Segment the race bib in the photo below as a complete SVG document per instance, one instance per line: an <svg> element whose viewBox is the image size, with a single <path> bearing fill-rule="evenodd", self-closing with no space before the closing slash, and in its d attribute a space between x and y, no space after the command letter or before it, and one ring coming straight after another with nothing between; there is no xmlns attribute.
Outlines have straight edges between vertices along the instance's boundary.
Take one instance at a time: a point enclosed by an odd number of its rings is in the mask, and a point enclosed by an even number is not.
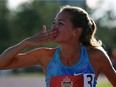
<svg viewBox="0 0 116 87"><path fill-rule="evenodd" d="M94 86L94 82L95 76L94 74L84 74L84 87L93 87Z"/></svg>
<svg viewBox="0 0 116 87"><path fill-rule="evenodd" d="M82 74L84 75L80 75L68 76L56 76L51 78L50 83L50 87L93 87L94 81L94 79L95 75L93 74Z"/></svg>

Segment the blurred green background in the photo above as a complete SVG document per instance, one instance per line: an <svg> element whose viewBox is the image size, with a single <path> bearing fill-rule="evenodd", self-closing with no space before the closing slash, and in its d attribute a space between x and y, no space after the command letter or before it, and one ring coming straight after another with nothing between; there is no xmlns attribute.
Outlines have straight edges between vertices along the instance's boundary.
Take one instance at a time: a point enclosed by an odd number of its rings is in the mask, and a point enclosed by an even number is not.
<svg viewBox="0 0 116 87"><path fill-rule="evenodd" d="M81 7L87 11L91 17L95 20L97 27L97 29L96 38L101 40L103 42L103 46L110 56L114 66L115 68L116 60L116 18L116 9L114 9L116 5L116 2L114 5L114 1L116 0L79 0L23 0L26 1L22 3L15 8L10 8L8 0L1 0L0 3L0 54L6 49L11 46L18 43L19 42L25 38L36 34L37 33L42 30L42 26L44 23L47 27L47 29L50 29L51 26L55 16L59 10L63 5L70 5L77 6ZM16 73L29 72L42 72L42 70L40 66L33 66L28 68L22 69L15 69L11 71L16 74L18 74ZM48 43L48 44L44 46L50 47L54 47L58 45L54 43ZM34 48L30 48L23 51L26 52L31 49L33 49ZM14 0L14 2L17 1L19 0Z"/></svg>

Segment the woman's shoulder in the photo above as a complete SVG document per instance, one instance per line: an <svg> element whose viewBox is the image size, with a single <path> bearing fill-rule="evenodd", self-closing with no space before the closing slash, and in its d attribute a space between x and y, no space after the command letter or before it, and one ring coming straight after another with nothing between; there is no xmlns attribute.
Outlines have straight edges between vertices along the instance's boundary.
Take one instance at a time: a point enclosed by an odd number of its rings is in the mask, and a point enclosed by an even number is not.
<svg viewBox="0 0 116 87"><path fill-rule="evenodd" d="M34 52L47 54L52 53L54 53L56 51L57 47L56 48L44 47L41 47L37 48L33 50L30 51Z"/></svg>
<svg viewBox="0 0 116 87"><path fill-rule="evenodd" d="M99 73L99 70L105 67L111 63L109 62L111 62L109 57L107 53L104 49L103 47L86 47L89 58L93 68L94 68L94 72L95 70L97 77Z"/></svg>
<svg viewBox="0 0 116 87"><path fill-rule="evenodd" d="M86 47L88 55L90 59L90 60L97 61L95 62L100 64L100 61L102 63L108 61L110 61L110 59L107 53L104 49L103 47Z"/></svg>
<svg viewBox="0 0 116 87"><path fill-rule="evenodd" d="M103 56L108 56L108 55L104 48L102 47L96 47L86 46L87 52L91 54L92 55L96 56L96 57L100 56L98 57Z"/></svg>
<svg viewBox="0 0 116 87"><path fill-rule="evenodd" d="M47 60L51 58L54 54L57 48L58 47L54 48L44 47L38 47L40 48L36 48L26 53L34 56L38 59L41 60Z"/></svg>
<svg viewBox="0 0 116 87"><path fill-rule="evenodd" d="M57 49L57 47L53 48L45 47L39 47L41 48L37 48L32 51L36 51L34 53L38 59L40 59L43 64L47 65L50 61L55 53Z"/></svg>

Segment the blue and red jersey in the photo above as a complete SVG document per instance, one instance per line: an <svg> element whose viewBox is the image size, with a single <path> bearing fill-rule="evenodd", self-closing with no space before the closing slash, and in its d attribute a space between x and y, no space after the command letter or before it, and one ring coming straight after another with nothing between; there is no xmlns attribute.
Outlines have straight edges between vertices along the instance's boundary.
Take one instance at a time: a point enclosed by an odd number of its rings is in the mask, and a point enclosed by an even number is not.
<svg viewBox="0 0 116 87"><path fill-rule="evenodd" d="M82 46L81 49L81 54L80 59L75 65L71 66L66 66L61 62L60 57L60 53L62 48L60 47L58 47L54 55L47 68L46 73L46 86L49 87L96 87L96 79L94 71L89 60L89 59L85 46Z"/></svg>

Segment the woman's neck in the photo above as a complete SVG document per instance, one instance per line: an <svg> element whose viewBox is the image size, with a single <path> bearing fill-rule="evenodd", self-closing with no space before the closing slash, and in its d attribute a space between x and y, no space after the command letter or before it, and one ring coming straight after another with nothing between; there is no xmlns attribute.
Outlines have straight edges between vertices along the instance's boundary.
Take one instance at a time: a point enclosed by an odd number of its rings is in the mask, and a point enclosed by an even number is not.
<svg viewBox="0 0 116 87"><path fill-rule="evenodd" d="M74 45L70 45L66 44L68 45L62 45L62 48L60 57L63 64L68 65L68 66L73 65L80 59L81 51L81 45L80 44Z"/></svg>

